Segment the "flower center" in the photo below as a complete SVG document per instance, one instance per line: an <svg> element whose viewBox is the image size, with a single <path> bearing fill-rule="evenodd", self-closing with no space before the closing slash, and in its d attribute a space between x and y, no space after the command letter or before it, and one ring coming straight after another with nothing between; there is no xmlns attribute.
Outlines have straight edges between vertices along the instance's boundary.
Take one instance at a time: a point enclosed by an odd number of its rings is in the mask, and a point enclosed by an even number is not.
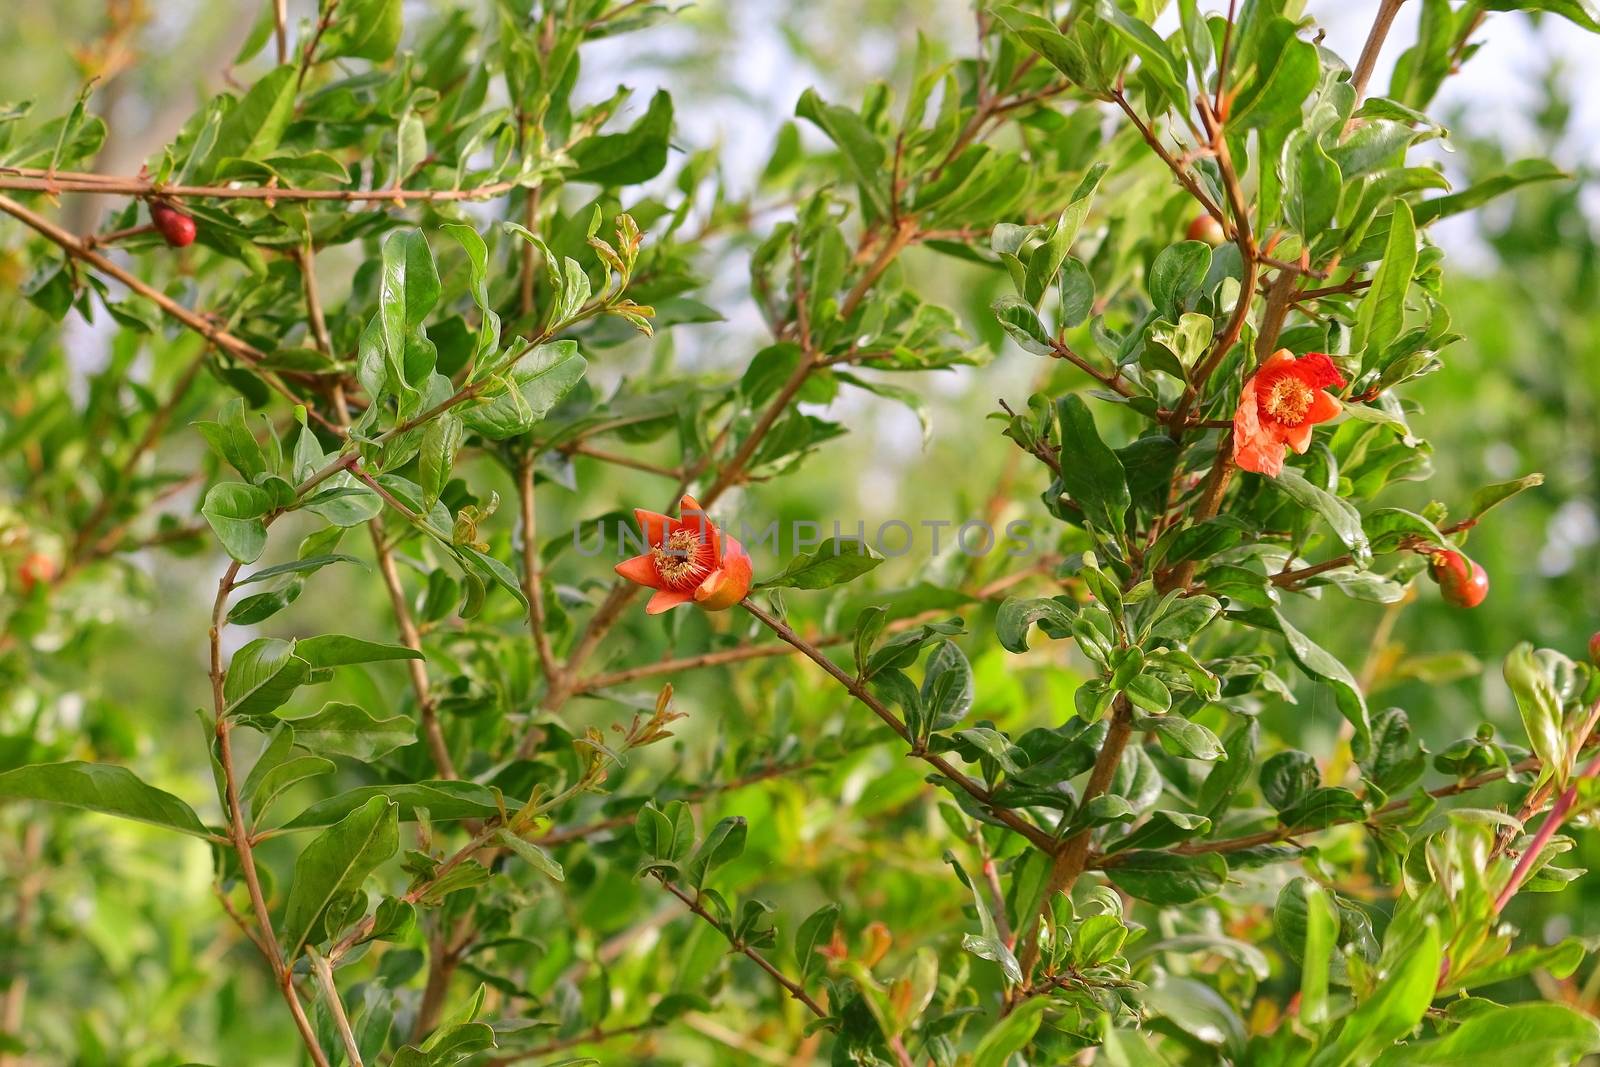
<svg viewBox="0 0 1600 1067"><path fill-rule="evenodd" d="M1291 427L1301 425L1314 402L1314 390L1294 375L1282 375L1271 383L1262 406L1263 411L1277 422Z"/></svg>
<svg viewBox="0 0 1600 1067"><path fill-rule="evenodd" d="M675 590L682 591L696 587L713 570L712 547L708 539L702 540L693 529L680 528L671 532L662 544L651 550L657 574L666 585Z"/></svg>

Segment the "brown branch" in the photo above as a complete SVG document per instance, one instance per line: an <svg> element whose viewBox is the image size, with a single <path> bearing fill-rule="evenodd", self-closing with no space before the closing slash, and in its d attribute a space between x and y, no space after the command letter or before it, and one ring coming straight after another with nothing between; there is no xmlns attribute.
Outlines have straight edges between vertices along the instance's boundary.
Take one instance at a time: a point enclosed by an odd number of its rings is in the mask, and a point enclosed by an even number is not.
<svg viewBox="0 0 1600 1067"><path fill-rule="evenodd" d="M523 572L522 579L523 591L529 605L529 625L538 660L549 685L553 686L561 669L550 640L545 608L537 538L534 466L532 455L526 455L518 463L518 486L522 527L521 531Z"/></svg>
<svg viewBox="0 0 1600 1067"><path fill-rule="evenodd" d="M655 464L623 454L606 451L589 446L581 438L555 447L557 451L569 456L582 455L604 463L662 476L674 480L681 480L685 474L682 469Z"/></svg>
<svg viewBox="0 0 1600 1067"><path fill-rule="evenodd" d="M507 1065L552 1054L581 1046L601 1043L655 1029L658 1024L648 1021L619 1027L605 1028L596 1026L567 1037L555 1039L545 1043L488 1061L488 1067L503 1067Z"/></svg>
<svg viewBox="0 0 1600 1067"><path fill-rule="evenodd" d="M432 760L440 776L446 779L457 779L459 775L452 759L437 713L437 702L433 696L425 660L409 658L406 662L412 688L417 703L422 732ZM368 524L378 567L388 593L402 643L420 654L422 650L421 636L410 611L403 585L388 542L382 515L372 517Z"/></svg>
<svg viewBox="0 0 1600 1067"><path fill-rule="evenodd" d="M395 188L380 190L317 189L271 186L238 186L170 185L137 178L126 178L67 172L52 173L38 168L0 167L0 189L51 194L76 192L144 198L291 201L368 202L460 202L495 198L520 187L517 181L501 181L467 189L415 190Z"/></svg>
<svg viewBox="0 0 1600 1067"><path fill-rule="evenodd" d="M349 1067L364 1067L357 1042L335 981L332 968L328 960L313 948L308 947L307 953L312 971L316 978L347 1054Z"/></svg>
<svg viewBox="0 0 1600 1067"><path fill-rule="evenodd" d="M798 651L794 646L781 642L774 644L746 644L685 657L668 659L610 672L596 674L574 681L573 693L586 693L647 678L756 659L793 655ZM1045 556L1032 566L998 578L973 590L970 595L976 600L988 600L1041 572L1047 572L1058 560L1053 556ZM885 633L899 632L948 615L943 609L935 609L892 621L885 629ZM814 646L824 648L847 643L851 639L845 635L818 635L810 640Z"/></svg>
<svg viewBox="0 0 1600 1067"><path fill-rule="evenodd" d="M22 947L31 940L33 932L31 928L34 905L42 886L44 871L40 864L43 849L45 824L40 821L27 822L23 831L21 857L16 869L17 886L12 913L13 943ZM29 980L27 970L19 968L13 975L0 1004L0 1032L20 1040ZM0 1067L20 1067L5 1050L0 1049Z"/></svg>
<svg viewBox="0 0 1600 1067"><path fill-rule="evenodd" d="M1202 189L1188 167L1175 158L1138 114L1121 90L1112 90L1111 98L1131 121L1149 146L1167 166L1181 186L1198 202L1206 212L1226 227L1228 221L1220 206Z"/></svg>
<svg viewBox="0 0 1600 1067"><path fill-rule="evenodd" d="M685 904L691 912L705 921L727 938L732 948L745 956L763 970L788 992L792 998L801 1002L819 1019L829 1018L827 1010L811 997L799 983L787 977L758 951L735 938L699 901L698 896L691 896L676 885L658 874L657 879L666 890Z"/></svg>
<svg viewBox="0 0 1600 1067"><path fill-rule="evenodd" d="M864 683L846 673L816 647L802 638L789 626L746 598L739 604L760 622L819 666L873 713L911 748L909 754L928 763L953 784L984 806L993 816L1034 845L1047 850L1053 847L1054 839L1047 833L1007 808L999 806L989 790L956 768L944 757L927 751L895 713L868 690Z"/></svg>
<svg viewBox="0 0 1600 1067"><path fill-rule="evenodd" d="M179 304L162 292L93 250L78 237L8 197L0 196L0 211L9 214L59 246L72 257L88 264L153 303L167 315L245 363L256 364L267 358L265 353ZM259 369L255 370L264 382L295 404L304 404L276 375ZM336 428L311 406L307 405L310 414L331 428ZM0 178L0 188L6 187Z"/></svg>
<svg viewBox="0 0 1600 1067"><path fill-rule="evenodd" d="M294 986L293 975L278 944L255 863L250 834L245 822L234 764L231 741L231 723L228 716L224 688L225 671L222 663L221 632L225 624L225 607L241 565L238 561L232 561L220 579L213 607L209 637L210 675L214 709L218 760L223 776L231 843L238 857L259 930L260 944L265 946L267 960L315 1067L330 1067L329 1062L301 1005Z"/></svg>
<svg viewBox="0 0 1600 1067"><path fill-rule="evenodd" d="M663 799L680 799L690 803L697 803L717 794L736 791L748 786L808 769L816 762L810 757L787 763L775 763L735 779L698 787L682 794ZM633 824L637 817L636 812L610 817L582 825L553 829L532 841L546 847L567 843Z"/></svg>
<svg viewBox="0 0 1600 1067"><path fill-rule="evenodd" d="M1379 7L1351 79L1351 85L1355 93L1355 99L1358 104L1365 95L1379 55L1388 34L1404 0L1380 0Z"/></svg>
<svg viewBox="0 0 1600 1067"><path fill-rule="evenodd" d="M1053 862L1038 904L1038 910L1024 922L1019 932L1020 943L1019 962L1024 980L1028 980L1039 957L1039 929L1044 910L1051 908L1056 893L1069 891L1087 866L1094 827L1086 827L1053 847ZM1108 730L1079 801L1079 810L1108 790L1132 734L1132 708L1125 695L1119 693L1114 701Z"/></svg>

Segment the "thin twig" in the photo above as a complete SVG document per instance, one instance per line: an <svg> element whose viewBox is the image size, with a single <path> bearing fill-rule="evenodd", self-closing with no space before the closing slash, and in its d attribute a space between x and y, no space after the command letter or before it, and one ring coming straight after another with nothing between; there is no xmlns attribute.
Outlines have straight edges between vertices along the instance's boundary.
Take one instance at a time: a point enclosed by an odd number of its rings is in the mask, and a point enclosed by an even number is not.
<svg viewBox="0 0 1600 1067"><path fill-rule="evenodd" d="M35 168L0 167L0 189L48 193L76 192L146 198L287 201L372 202L461 202L496 198L520 186L516 181L502 181L466 189L386 189L378 190L318 189L272 186L219 186L169 185L136 178L123 178L58 171L53 178L46 171Z"/></svg>
<svg viewBox="0 0 1600 1067"><path fill-rule="evenodd" d="M803 1003L819 1020L828 1018L828 1012L797 982L787 977L761 953L738 939L707 911L696 896L691 896L675 884L658 874L657 879L666 890L685 904L691 912L705 921L727 938L733 949L744 955L762 969L787 991L792 998Z"/></svg>
<svg viewBox="0 0 1600 1067"><path fill-rule="evenodd" d="M1379 7L1351 79L1351 85L1355 93L1355 99L1358 104L1365 95L1385 40L1404 0L1380 0Z"/></svg>
<svg viewBox="0 0 1600 1067"><path fill-rule="evenodd" d="M335 981L332 968L328 960L312 947L308 947L307 952L312 970L315 975L348 1057L350 1067L364 1067L357 1042Z"/></svg>
<svg viewBox="0 0 1600 1067"><path fill-rule="evenodd" d="M1049 849L1055 840L1047 833L1018 815L1011 809L998 805L989 790L956 768L942 756L929 752L917 741L899 717L868 690L862 682L846 673L816 647L802 638L789 626L747 598L739 603L749 613L783 640L817 664L910 746L910 754L930 764L953 784L983 805L996 818L1037 847Z"/></svg>

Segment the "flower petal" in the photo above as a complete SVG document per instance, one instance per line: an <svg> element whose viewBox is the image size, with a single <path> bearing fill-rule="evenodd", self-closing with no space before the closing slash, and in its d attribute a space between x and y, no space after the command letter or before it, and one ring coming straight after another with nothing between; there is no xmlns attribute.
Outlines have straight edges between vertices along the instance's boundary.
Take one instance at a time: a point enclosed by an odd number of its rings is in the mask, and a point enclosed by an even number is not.
<svg viewBox="0 0 1600 1067"><path fill-rule="evenodd" d="M1281 473L1283 466L1284 445L1273 438L1242 443L1235 441L1234 459L1239 468L1272 477L1276 477Z"/></svg>
<svg viewBox="0 0 1600 1067"><path fill-rule="evenodd" d="M1324 391L1319 390L1315 396L1305 418L1307 424L1325 422L1337 416L1342 410L1342 403L1334 396Z"/></svg>
<svg viewBox="0 0 1600 1067"><path fill-rule="evenodd" d="M738 541L732 538L725 538L727 546L722 565L705 579L694 591L694 598L703 609L710 610L722 610L736 604L748 594L753 574L750 558Z"/></svg>
<svg viewBox="0 0 1600 1067"><path fill-rule="evenodd" d="M1326 354L1313 351L1295 361L1294 374L1313 388L1343 387L1347 384L1344 377Z"/></svg>
<svg viewBox="0 0 1600 1067"><path fill-rule="evenodd" d="M660 589L660 578L652 555L644 554L630 558L615 566L615 572L622 577L639 584Z"/></svg>
<svg viewBox="0 0 1600 1067"><path fill-rule="evenodd" d="M692 594L665 589L660 589L651 598L646 607L646 612L652 615L659 614L685 603L691 602Z"/></svg>
<svg viewBox="0 0 1600 1067"><path fill-rule="evenodd" d="M672 520L668 516L642 509L635 509L635 516L647 544L653 547L659 547L665 540Z"/></svg>
<svg viewBox="0 0 1600 1067"><path fill-rule="evenodd" d="M721 559L722 551L720 532L694 497L684 494L679 503L679 519L675 528L689 529L695 533L698 540L709 543L711 547L711 558Z"/></svg>

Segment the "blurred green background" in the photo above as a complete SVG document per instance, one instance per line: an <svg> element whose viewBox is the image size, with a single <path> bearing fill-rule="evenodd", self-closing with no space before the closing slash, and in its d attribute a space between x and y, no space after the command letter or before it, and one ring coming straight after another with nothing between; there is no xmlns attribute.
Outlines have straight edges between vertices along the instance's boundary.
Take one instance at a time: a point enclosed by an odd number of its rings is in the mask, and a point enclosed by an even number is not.
<svg viewBox="0 0 1600 1067"><path fill-rule="evenodd" d="M1454 137L1446 169L1459 181L1541 153L1572 172L1572 182L1530 186L1435 235L1448 254L1446 299L1462 341L1446 352L1446 368L1411 389L1416 430L1433 444L1434 480L1389 503L1413 508L1432 498L1459 506L1474 487L1538 469L1548 480L1474 530L1467 548L1493 579L1488 603L1471 613L1443 606L1429 585L1399 611L1347 600L1318 613L1314 636L1375 685L1375 706L1402 705L1433 752L1490 720L1513 740L1521 735L1498 661L1520 639L1579 655L1600 621L1600 422L1600 317L1596 317L1600 75L1557 24L1500 16L1491 43L1446 90L1443 110ZM30 1021L90 1063L170 1062L130 1050L171 1047L222 1064L217 1047L259 1049L249 1063L290 1062L288 1034L240 941L213 936L220 924L204 849L138 828L83 818L59 821L46 846L48 944L31 949ZM894 78L920 33L969 49L972 17L965 4L835 0L803 5L712 0L647 33L604 45L585 58L591 98L620 83L669 86L678 102L679 148L718 150L732 186L750 185L800 90L816 83L831 97L853 97L870 78ZM205 699L204 617L220 558L148 555L128 581L137 598L85 584L67 592L73 613L100 622L75 644L34 658L49 684L0 699L0 724L83 733L81 756L134 763L149 780L194 798L206 796L208 771L191 713ZM1041 382L1036 359L1008 346L993 363L923 381L935 432L925 449L914 417L883 401L848 400L851 435L827 444L798 477L751 489L738 514L876 525L888 518L957 520L979 513L1001 480L1016 477L1015 515L1043 520L1038 480L984 417L1002 396L1017 406ZM267 5L229 1L154 4L59 0L10 6L0 20L0 100L35 99L42 114L66 110L86 69L107 69L92 104L113 130L97 170L130 174L229 73L228 59ZM629 771L638 789L675 762L709 766L712 748L765 732L792 707L796 729L835 729L839 698L777 664L754 671L728 693L726 673L683 680L686 757L663 749ZM892 808L918 787L918 776L888 754L846 758L824 783L724 797L721 808L783 825L790 867L815 873L826 865L803 848L833 816L803 802L807 793L845 797L859 818ZM703 249L706 296L730 322L681 328L663 342L684 366L737 371L763 341L744 286L748 239L708 239ZM269 632L319 632L342 622L382 638L392 627L377 583L330 575L317 593L274 620ZM986 308L1002 279L924 249L907 260L924 289L962 311L976 343L1001 344ZM623 500L661 506L660 480L579 461L584 497L544 489L547 532ZM1544 934L1600 933L1600 880L1592 878L1561 895L1519 897L1513 919ZM1038 665L1019 672L977 627L966 645L978 672L980 709L997 716ZM1328 753L1340 719L1331 706L1310 698L1265 716L1279 742ZM69 319L61 342L85 376L107 359L105 333ZM1365 30L1365 15L1313 2L1335 49L1353 55ZM863 879L878 846L834 837L830 878ZM924 567L963 566L962 557L910 555L873 576L884 587L913 581ZM608 351L593 371L604 382L649 363L647 346ZM819 898L799 884L769 888L789 915L804 915ZM753 723L734 713L761 678L773 714ZM937 847L904 849L893 861L938 878ZM879 904L915 916L907 882L884 881ZM85 197L69 201L71 227L89 230L102 206ZM370 686L393 697L404 689L400 671L372 670ZM658 650L614 641L613 663L645 662ZM1071 671L1053 670L1045 691L1070 708ZM617 718L616 706L588 700L574 714L599 723ZM600 564L567 557L564 581L594 579ZM18 821L8 820L0 863L16 863ZM1577 864L1600 868L1600 846L1589 836ZM664 902L618 904L618 921ZM1416 32L1409 11L1395 34L1399 44ZM484 464L467 477L492 485L496 475ZM454 5L411 3L409 17ZM174 443L202 455L197 433ZM290 2L291 17L307 16L310 4Z"/></svg>

